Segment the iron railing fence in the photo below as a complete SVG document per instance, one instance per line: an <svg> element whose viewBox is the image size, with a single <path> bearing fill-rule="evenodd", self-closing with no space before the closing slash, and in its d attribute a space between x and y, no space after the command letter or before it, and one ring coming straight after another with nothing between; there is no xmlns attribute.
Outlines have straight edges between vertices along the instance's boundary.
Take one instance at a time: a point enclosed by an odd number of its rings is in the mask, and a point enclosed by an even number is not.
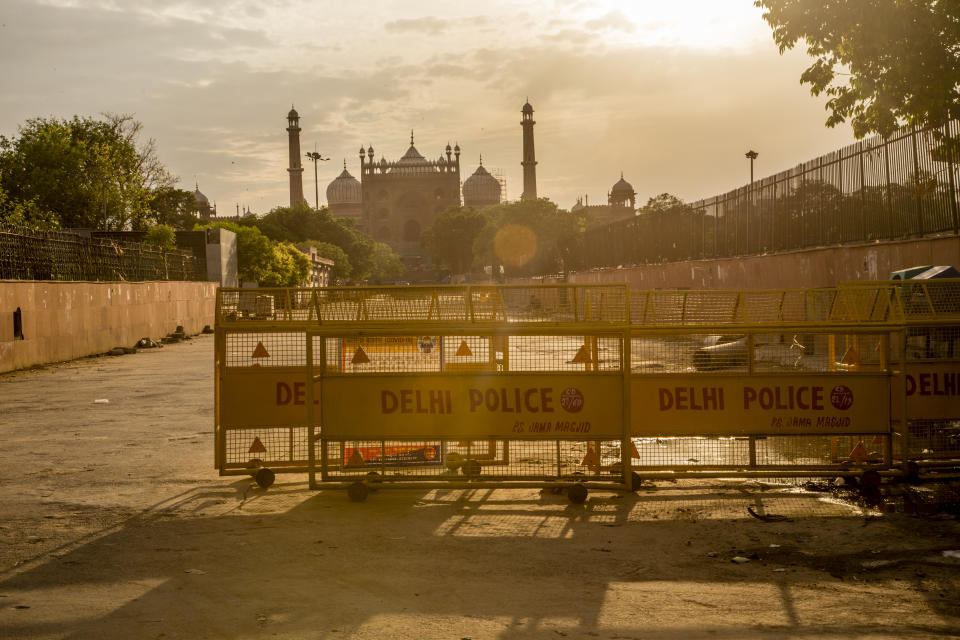
<svg viewBox="0 0 960 640"><path fill-rule="evenodd" d="M680 210L641 215L588 230L580 243L573 245L570 267L580 269L722 257L736 257L850 243L900 239L946 233L957 235L960 228L960 153L943 142L944 136L956 140L960 135L960 121L952 121L938 131L905 129L888 138L877 137L866 139L777 174L720 195L695 202Z"/></svg>
<svg viewBox="0 0 960 640"><path fill-rule="evenodd" d="M187 251L165 250L139 243L127 243L87 238L78 234L60 231L39 231L0 225L0 280L111 281L142 281L163 280L192 281L200 279L201 272L197 258Z"/></svg>

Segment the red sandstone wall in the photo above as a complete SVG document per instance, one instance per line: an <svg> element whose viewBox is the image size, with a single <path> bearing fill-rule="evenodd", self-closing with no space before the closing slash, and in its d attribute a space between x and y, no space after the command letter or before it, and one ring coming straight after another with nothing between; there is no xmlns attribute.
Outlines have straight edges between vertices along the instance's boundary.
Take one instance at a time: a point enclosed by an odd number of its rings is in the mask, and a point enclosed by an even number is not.
<svg viewBox="0 0 960 640"><path fill-rule="evenodd" d="M886 279L891 271L918 265L950 265L960 268L960 237L944 237L804 250L766 256L694 261L583 272L570 274L569 283L586 283L628 282L633 290L688 288L694 289L790 289L834 286L844 281Z"/></svg>
<svg viewBox="0 0 960 640"><path fill-rule="evenodd" d="M181 324L189 335L197 333L207 324L214 325L216 282L178 282L106 283L66 282L0 281L0 368L3 372L105 352L116 346L133 346L142 336L158 339L175 330ZM13 340L12 311L21 308L24 340Z"/></svg>

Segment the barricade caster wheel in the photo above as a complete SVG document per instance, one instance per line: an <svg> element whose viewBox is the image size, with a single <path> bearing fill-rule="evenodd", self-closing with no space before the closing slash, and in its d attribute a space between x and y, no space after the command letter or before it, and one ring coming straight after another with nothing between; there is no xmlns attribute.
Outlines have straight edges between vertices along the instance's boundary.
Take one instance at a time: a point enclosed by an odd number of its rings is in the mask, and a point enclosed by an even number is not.
<svg viewBox="0 0 960 640"><path fill-rule="evenodd" d="M587 488L580 482L569 487L567 491L567 495L570 502L574 504L583 504L586 500L588 493Z"/></svg>
<svg viewBox="0 0 960 640"><path fill-rule="evenodd" d="M462 471L464 475L471 477L480 475L482 470L481 464L476 460L465 460L462 466Z"/></svg>
<svg viewBox="0 0 960 640"><path fill-rule="evenodd" d="M275 478L275 473L268 468L264 468L259 469L254 476L254 478L259 487L266 489L273 485Z"/></svg>
<svg viewBox="0 0 960 640"><path fill-rule="evenodd" d="M369 488L362 482L355 482L348 487L347 491L349 499L354 502L364 502L367 498L369 494Z"/></svg>

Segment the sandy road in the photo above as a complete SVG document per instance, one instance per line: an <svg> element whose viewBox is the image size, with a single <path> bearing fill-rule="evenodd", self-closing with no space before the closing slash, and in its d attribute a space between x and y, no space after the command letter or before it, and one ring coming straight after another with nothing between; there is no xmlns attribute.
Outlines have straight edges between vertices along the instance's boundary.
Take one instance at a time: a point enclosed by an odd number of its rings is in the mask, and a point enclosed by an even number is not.
<svg viewBox="0 0 960 640"><path fill-rule="evenodd" d="M942 552L960 548L960 528L954 517L927 518L870 513L816 494L742 481L660 484L627 496L592 492L587 504L573 507L562 497L530 490L380 491L363 504L350 503L340 491L309 492L302 477L284 477L265 492L245 478L219 478L212 466L212 338L201 337L182 344L115 358L96 358L0 377L0 638L549 638L936 637L960 632L960 561ZM766 524L747 515L750 504L793 520ZM735 555L752 558L745 565L730 562Z"/></svg>

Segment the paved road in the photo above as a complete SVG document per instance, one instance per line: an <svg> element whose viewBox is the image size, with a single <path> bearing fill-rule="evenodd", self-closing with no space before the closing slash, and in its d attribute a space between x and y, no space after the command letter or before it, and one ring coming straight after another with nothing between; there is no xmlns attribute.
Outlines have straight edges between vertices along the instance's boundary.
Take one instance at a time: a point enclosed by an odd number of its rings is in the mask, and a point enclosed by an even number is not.
<svg viewBox="0 0 960 640"><path fill-rule="evenodd" d="M827 495L742 481L661 483L629 496L592 493L586 505L572 506L563 497L531 490L381 491L362 504L349 503L341 491L309 492L301 477L283 477L266 492L244 478L219 478L212 466L212 338L203 336L185 343L117 358L96 358L0 377L0 638L556 638L929 637L960 632L960 561L948 552L960 548L960 529L954 517L918 518L869 512ZM790 519L769 524L750 517L747 506Z"/></svg>

